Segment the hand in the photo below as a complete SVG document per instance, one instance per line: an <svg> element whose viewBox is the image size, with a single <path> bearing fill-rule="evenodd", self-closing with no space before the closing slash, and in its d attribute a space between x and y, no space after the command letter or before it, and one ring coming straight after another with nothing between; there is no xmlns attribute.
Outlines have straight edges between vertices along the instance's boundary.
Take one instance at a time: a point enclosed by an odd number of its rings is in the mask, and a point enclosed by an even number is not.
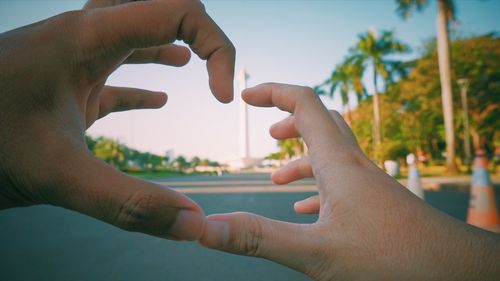
<svg viewBox="0 0 500 281"><path fill-rule="evenodd" d="M179 66L188 62L190 55L188 49L170 44L177 38L185 41L196 54L207 61L211 90L222 103L231 101L235 51L231 43L205 12L200 1L166 1L139 2L65 13L31 25L0 34L0 186L0 209L39 204L50 204L75 210L128 230L142 232L171 239L196 240L202 234L206 220L202 211L193 201L175 191L125 175L92 156L84 141L85 130L97 119L115 111L145 108L158 108L165 104L167 98L164 93L154 93L145 90L104 86L107 77L123 63L156 63Z"/></svg>
<svg viewBox="0 0 500 281"><path fill-rule="evenodd" d="M254 106L274 106L294 114L271 127L270 132L276 140L302 136L309 149L309 155L290 163L275 172L271 177L276 184L284 184L308 177L316 177L319 195L294 204L298 213L319 213L319 219L313 224L297 224L278 221L247 213L218 214L209 216L205 232L200 241L203 246L237 254L261 257L277 262L302 272L317 280L494 280L500 273L494 263L499 260L500 246L499 237L477 229L455 220L427 205L382 171L363 154L348 126L337 112L326 110L320 100L311 89L295 86L275 84L264 84L242 92L243 100Z"/></svg>

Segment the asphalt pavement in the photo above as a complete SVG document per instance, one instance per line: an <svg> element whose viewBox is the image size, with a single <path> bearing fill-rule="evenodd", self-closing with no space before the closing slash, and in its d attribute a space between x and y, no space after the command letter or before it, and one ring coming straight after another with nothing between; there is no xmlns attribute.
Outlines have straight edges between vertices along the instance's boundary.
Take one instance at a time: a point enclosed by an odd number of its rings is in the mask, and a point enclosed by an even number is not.
<svg viewBox="0 0 500 281"><path fill-rule="evenodd" d="M248 257L243 257L205 249L194 242L173 242L138 233L125 232L89 217L65 209L48 206L25 207L0 211L0 280L145 280L249 280L309 280L306 276L269 261ZM207 214L238 211L247 211L273 218L293 222L306 223L315 221L317 217L313 215L296 215L293 210L293 203L314 194L314 182L309 180L297 183L281 191L270 182L268 174L238 174L219 177L197 176L162 179L156 180L162 184L171 186L185 193L203 207ZM469 196L467 189L457 189L450 186L439 191L426 191L427 202L461 220L465 220ZM187 191L194 188L213 188L220 191L203 193ZM497 203L500 198L497 186Z"/></svg>

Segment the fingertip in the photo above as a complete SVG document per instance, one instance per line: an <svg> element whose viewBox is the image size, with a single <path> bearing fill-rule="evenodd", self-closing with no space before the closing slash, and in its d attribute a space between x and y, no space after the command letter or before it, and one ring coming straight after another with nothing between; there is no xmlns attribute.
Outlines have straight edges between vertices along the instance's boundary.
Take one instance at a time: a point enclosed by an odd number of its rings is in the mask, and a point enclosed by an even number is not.
<svg viewBox="0 0 500 281"><path fill-rule="evenodd" d="M210 88L213 94L218 101L222 103L227 104L233 101L234 97L233 90L233 85L228 86L224 87L217 86L216 84L212 82L212 78L210 81Z"/></svg>
<svg viewBox="0 0 500 281"><path fill-rule="evenodd" d="M148 108L152 108L152 109L156 108L160 108L164 106L167 103L168 99L168 95L164 92L159 91L157 92L148 92L147 95L147 99L144 103L144 105L148 104Z"/></svg>
<svg viewBox="0 0 500 281"><path fill-rule="evenodd" d="M158 103L160 106L160 107L164 106L167 102L168 101L168 97L167 93L163 92L156 92L158 96Z"/></svg>
<svg viewBox="0 0 500 281"><path fill-rule="evenodd" d="M302 201L299 201L294 203L294 211L298 214L310 214L312 213L305 208L308 208L304 206Z"/></svg>
<svg viewBox="0 0 500 281"><path fill-rule="evenodd" d="M182 50L180 56L180 61L183 63L179 64L179 66L183 66L185 65L190 61L192 54L190 49L186 47L182 46Z"/></svg>
<svg viewBox="0 0 500 281"><path fill-rule="evenodd" d="M274 138L275 139L279 139L277 133L277 124L273 124L269 129L269 132L270 136Z"/></svg>
<svg viewBox="0 0 500 281"><path fill-rule="evenodd" d="M241 96L244 101L248 103L250 103L255 87L245 88L241 93Z"/></svg>
<svg viewBox="0 0 500 281"><path fill-rule="evenodd" d="M300 201L296 201L298 202L295 202L293 206L294 210L296 213L301 214L300 209Z"/></svg>
<svg viewBox="0 0 500 281"><path fill-rule="evenodd" d="M223 249L227 244L229 240L229 225L227 221L223 219L218 219L212 216L207 217L207 221L204 232L198 241L203 246L207 248L219 249Z"/></svg>
<svg viewBox="0 0 500 281"><path fill-rule="evenodd" d="M175 222L170 229L168 234L168 238L175 240L179 240L192 241L200 239L202 236L206 227L206 219L202 212L191 210L184 209L179 211L178 211Z"/></svg>
<svg viewBox="0 0 500 281"><path fill-rule="evenodd" d="M282 169L278 169L271 174L271 178L274 183L278 185L282 185L287 183L286 179L285 179L280 171Z"/></svg>

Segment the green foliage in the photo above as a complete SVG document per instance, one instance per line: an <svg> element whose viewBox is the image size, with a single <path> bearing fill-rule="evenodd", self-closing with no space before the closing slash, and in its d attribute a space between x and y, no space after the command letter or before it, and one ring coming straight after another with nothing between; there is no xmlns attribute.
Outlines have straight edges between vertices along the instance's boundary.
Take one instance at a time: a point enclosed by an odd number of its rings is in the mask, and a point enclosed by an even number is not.
<svg viewBox="0 0 500 281"><path fill-rule="evenodd" d="M289 160L295 157L299 157L303 155L304 153L304 143L302 139L298 138L289 138L291 139L279 140L278 142L278 146L280 150L280 151L276 153L273 153L267 156L266 159L271 160L285 160L283 159Z"/></svg>
<svg viewBox="0 0 500 281"><path fill-rule="evenodd" d="M380 101L382 109L382 129L384 133L384 144L379 148L374 149L372 135L373 109L370 105L371 97L360 102L358 107L352 113L353 123L352 128L363 150L368 153L370 157L379 159L400 158L404 152L415 152L419 151L430 154L433 159L438 162L443 160L442 152L445 144L439 71L435 44L426 44L423 55L411 63L411 71L407 77L390 87L384 95L380 95ZM493 146L495 141L500 138L499 130L500 126L500 39L495 33L482 36L456 40L450 46L452 55L454 59L452 66L452 78L454 90L455 122L459 147L457 151L462 152L463 135L462 116L462 111L459 86L455 82L460 78L467 78L469 82L468 97L469 115L474 146L478 148L486 145Z"/></svg>
<svg viewBox="0 0 500 281"><path fill-rule="evenodd" d="M336 66L329 79L328 79L320 85L313 88L318 95L326 95L333 99L335 93L341 94L340 95L345 114L348 119L348 122L351 123L350 117L349 100L349 93L354 91L359 101L366 96L366 91L361 81L363 73L363 66L361 61L357 60L353 57L345 57L342 63L341 63Z"/></svg>
<svg viewBox="0 0 500 281"><path fill-rule="evenodd" d="M195 156L195 157L192 158L190 162L190 166L194 168L200 165L201 160L200 158Z"/></svg>
<svg viewBox="0 0 500 281"><path fill-rule="evenodd" d="M397 7L395 12L404 19L409 18L415 11L422 12L427 6L429 2L428 0L396 0ZM453 0L436 0L439 1L443 1L445 5L446 9L446 15L447 19L451 21L455 21L455 8Z"/></svg>
<svg viewBox="0 0 500 281"><path fill-rule="evenodd" d="M122 167L124 165L125 157L125 147L117 141L111 139L103 138L98 138L93 148L93 152L96 157L108 163L109 164L118 168Z"/></svg>
<svg viewBox="0 0 500 281"><path fill-rule="evenodd" d="M453 58L453 64L452 79L456 81L461 78L465 78L469 80L468 95L468 105L469 109L472 133L474 144L477 147L492 143L495 134L500 127L500 37L496 34L488 34L483 36L467 39L459 39L451 45L451 51ZM454 85L454 92L458 94L454 96L454 103L460 106L460 90L456 82ZM462 129L462 112L461 107L457 110L456 119L461 122L456 122L457 129Z"/></svg>
<svg viewBox="0 0 500 281"><path fill-rule="evenodd" d="M278 145L280 148L281 153L282 151L282 156L286 159L290 159L296 156L300 156L303 155L304 151L304 145L302 140L298 138L292 138L290 139L280 140L278 141Z"/></svg>
<svg viewBox="0 0 500 281"><path fill-rule="evenodd" d="M96 157L121 170L134 173L144 173L148 174L153 173L172 173L173 171L184 172L187 168L202 165L217 167L221 165L217 162L206 159L201 160L199 157L193 157L190 164L182 155L178 157L170 164L168 157L158 155L148 152L142 152L128 147L118 142L118 141L103 137L93 138L89 136L84 136L89 149Z"/></svg>
<svg viewBox="0 0 500 281"><path fill-rule="evenodd" d="M409 152L410 152L407 147L402 140L396 139L385 139L383 144L375 148L374 155L376 159L387 160L397 160L404 159Z"/></svg>
<svg viewBox="0 0 500 281"><path fill-rule="evenodd" d="M177 170L181 171L181 172L188 168L190 165L190 164L183 155L179 156L174 160L174 167L178 169Z"/></svg>
<svg viewBox="0 0 500 281"><path fill-rule="evenodd" d="M408 45L405 44L397 39L392 31L381 31L380 35L373 31L369 31L359 35L358 41L354 47L349 50L351 59L362 69L361 74L364 74L370 67L372 70L374 75L373 80L375 91L379 90L377 86L378 80L377 81L378 76L382 77L386 85L388 85L396 81L396 78L400 78L405 76L406 72L405 64L398 60L393 59L393 56L406 53L410 50Z"/></svg>

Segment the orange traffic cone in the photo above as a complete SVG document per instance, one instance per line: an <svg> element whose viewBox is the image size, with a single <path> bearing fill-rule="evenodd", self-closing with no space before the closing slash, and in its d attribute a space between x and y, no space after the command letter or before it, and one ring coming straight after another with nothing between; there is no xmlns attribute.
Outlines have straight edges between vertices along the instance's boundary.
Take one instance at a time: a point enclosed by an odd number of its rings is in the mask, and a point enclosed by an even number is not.
<svg viewBox="0 0 500 281"><path fill-rule="evenodd" d="M467 223L471 224L484 229L497 232L500 232L500 222L497 209L494 190L490 181L488 170L488 160L486 156L486 152L483 150L477 150L475 160L474 158L473 172L471 186L470 200L467 218Z"/></svg>

